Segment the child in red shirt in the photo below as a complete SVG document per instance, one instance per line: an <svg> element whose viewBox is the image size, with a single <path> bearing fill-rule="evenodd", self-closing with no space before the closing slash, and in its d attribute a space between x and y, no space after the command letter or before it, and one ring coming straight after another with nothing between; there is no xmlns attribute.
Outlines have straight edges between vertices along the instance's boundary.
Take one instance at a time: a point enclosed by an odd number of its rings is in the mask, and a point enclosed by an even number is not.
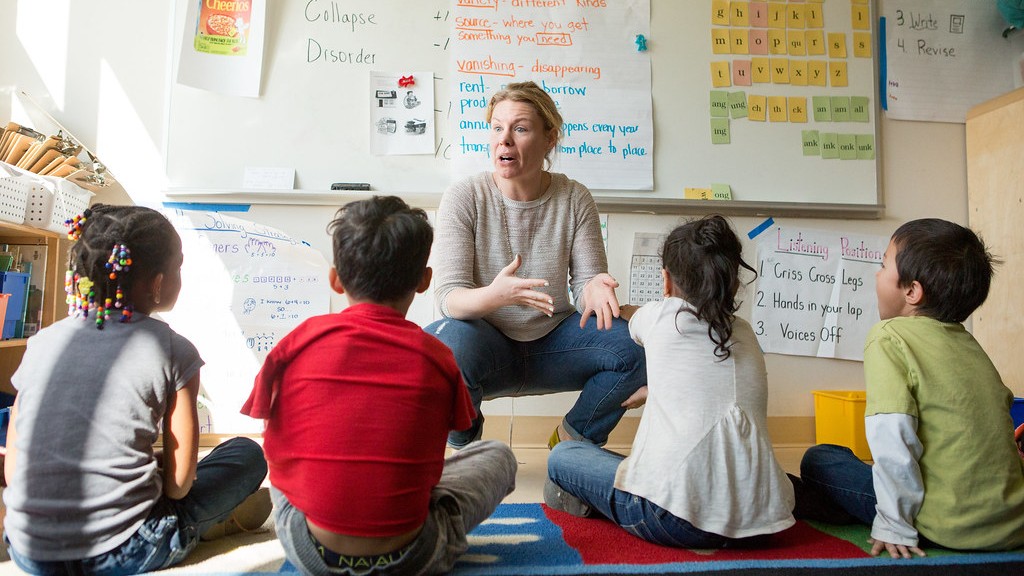
<svg viewBox="0 0 1024 576"><path fill-rule="evenodd" d="M395 197L375 197L343 206L329 227L333 236L334 266L330 272L331 288L347 297L351 305L340 313L309 318L279 342L268 355L242 412L266 420L264 439L277 532L288 559L306 574L329 574L345 568L358 569L359 573L420 574L448 572L467 547L466 534L489 516L513 487L517 464L509 446L496 441L477 442L447 459L443 458L448 431L470 428L475 412L453 356L444 344L404 317L414 297L428 288L432 271L426 265L434 235L424 212Z"/></svg>

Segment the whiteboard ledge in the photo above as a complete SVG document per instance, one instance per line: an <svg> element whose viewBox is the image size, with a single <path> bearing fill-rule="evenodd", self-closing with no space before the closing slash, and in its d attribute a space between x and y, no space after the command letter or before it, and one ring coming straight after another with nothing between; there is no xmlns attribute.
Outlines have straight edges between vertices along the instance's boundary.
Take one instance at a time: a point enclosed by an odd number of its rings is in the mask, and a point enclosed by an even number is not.
<svg viewBox="0 0 1024 576"><path fill-rule="evenodd" d="M595 195L594 198L600 212L611 213L646 213L658 215L701 215L715 213L732 216L748 216L761 217L776 216L814 218L860 219L880 219L884 214L884 205L807 203L793 202L763 202L712 200L694 200L653 198L619 197Z"/></svg>
<svg viewBox="0 0 1024 576"><path fill-rule="evenodd" d="M382 191L347 191L343 190L329 191L295 190L223 190L201 189L173 189L164 191L167 200L176 202L265 205L294 205L341 206L349 202L370 198L375 195L397 195L413 206L428 209L437 207L441 197L440 193L401 193Z"/></svg>
<svg viewBox="0 0 1024 576"><path fill-rule="evenodd" d="M698 215L717 213L733 216L774 216L816 218L862 219L880 219L884 214L884 205L807 203L793 202L768 202L693 200L623 196L613 196L596 193L594 198L599 210L605 213L640 213L674 215ZM228 204L232 203L243 204L341 206L349 202L368 198L374 195L397 195L413 206L428 209L436 209L442 194L375 191L247 190L171 189L164 192L168 201L183 202Z"/></svg>

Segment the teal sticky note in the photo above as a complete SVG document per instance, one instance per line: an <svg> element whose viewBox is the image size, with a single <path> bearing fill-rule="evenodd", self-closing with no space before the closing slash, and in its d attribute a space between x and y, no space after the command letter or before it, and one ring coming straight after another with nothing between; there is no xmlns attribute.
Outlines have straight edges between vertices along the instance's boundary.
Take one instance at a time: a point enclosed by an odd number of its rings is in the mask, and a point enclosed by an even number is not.
<svg viewBox="0 0 1024 576"><path fill-rule="evenodd" d="M820 155L820 140L819 131L815 130L805 130L801 132L802 136L803 156L816 156Z"/></svg>
<svg viewBox="0 0 1024 576"><path fill-rule="evenodd" d="M871 160L875 159L875 152L874 135L870 134L856 134L857 158L863 160Z"/></svg>
<svg viewBox="0 0 1024 576"><path fill-rule="evenodd" d="M854 96L850 98L850 117L852 121L861 122L868 122L870 117L869 108L869 99L866 97Z"/></svg>
<svg viewBox="0 0 1024 576"><path fill-rule="evenodd" d="M827 96L813 96L812 99L813 113L813 117L816 122L832 122L832 108L831 97Z"/></svg>
<svg viewBox="0 0 1024 576"><path fill-rule="evenodd" d="M731 140L730 137L730 128L729 119L725 118L711 118L711 139L713 144L729 144Z"/></svg>
<svg viewBox="0 0 1024 576"><path fill-rule="evenodd" d="M713 200L732 200L731 187L729 184L717 183L712 183L711 186L712 193L711 198Z"/></svg>
<svg viewBox="0 0 1024 576"><path fill-rule="evenodd" d="M739 91L741 92L733 92L728 94L728 103L730 115L732 119L741 118L746 118L748 114L747 111L747 101L745 92Z"/></svg>
<svg viewBox="0 0 1024 576"><path fill-rule="evenodd" d="M823 132L820 133L821 151L821 157L824 159L835 159L839 158L838 138L836 133L827 133Z"/></svg>
<svg viewBox="0 0 1024 576"><path fill-rule="evenodd" d="M728 96L728 92L724 91L712 90L714 91L710 91L710 117L729 117Z"/></svg>
<svg viewBox="0 0 1024 576"><path fill-rule="evenodd" d="M839 158L842 160L853 160L857 158L856 136L852 134L838 134L837 138L839 151Z"/></svg>
<svg viewBox="0 0 1024 576"><path fill-rule="evenodd" d="M835 122L847 122L850 118L850 97L837 96L835 97L831 97L832 109L832 120Z"/></svg>

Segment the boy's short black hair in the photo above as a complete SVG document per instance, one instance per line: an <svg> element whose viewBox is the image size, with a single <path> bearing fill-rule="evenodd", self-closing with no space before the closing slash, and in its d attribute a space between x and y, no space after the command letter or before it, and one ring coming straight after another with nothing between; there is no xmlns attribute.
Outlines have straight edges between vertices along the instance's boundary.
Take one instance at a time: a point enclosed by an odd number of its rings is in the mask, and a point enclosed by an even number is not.
<svg viewBox="0 0 1024 576"><path fill-rule="evenodd" d="M327 227L333 239L334 265L339 278L347 293L356 298L379 302L394 301L416 291L423 277L432 245L433 230L423 209L409 207L403 200L395 196L375 196L369 199L351 202L339 209L334 219Z"/></svg>
<svg viewBox="0 0 1024 576"><path fill-rule="evenodd" d="M922 285L924 297L917 310L920 314L945 322L962 322L986 300L997 262L988 251L982 240L969 228L941 219L930 218L909 221L898 228L891 238L897 249L895 261L901 287L909 286L915 279Z"/></svg>

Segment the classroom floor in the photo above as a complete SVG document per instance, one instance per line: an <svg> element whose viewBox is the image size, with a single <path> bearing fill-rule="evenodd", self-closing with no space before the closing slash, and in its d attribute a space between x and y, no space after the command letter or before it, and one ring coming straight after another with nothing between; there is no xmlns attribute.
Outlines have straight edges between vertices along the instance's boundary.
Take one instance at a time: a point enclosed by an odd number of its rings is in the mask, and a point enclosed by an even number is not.
<svg viewBox="0 0 1024 576"><path fill-rule="evenodd" d="M196 549L184 565L166 570L168 574L192 574L198 569L208 572L250 570L250 566L279 565L283 559L283 551L274 539L272 518L250 539L245 535L236 535L212 542L208 542ZM547 447L513 447L519 465L515 490L503 501L507 503L529 503L542 502L548 451ZM808 445L776 445L775 452L780 464L786 472L798 474L800 460ZM4 547L0 547L0 576L23 574L8 557ZM4 511L0 504L0 523Z"/></svg>

